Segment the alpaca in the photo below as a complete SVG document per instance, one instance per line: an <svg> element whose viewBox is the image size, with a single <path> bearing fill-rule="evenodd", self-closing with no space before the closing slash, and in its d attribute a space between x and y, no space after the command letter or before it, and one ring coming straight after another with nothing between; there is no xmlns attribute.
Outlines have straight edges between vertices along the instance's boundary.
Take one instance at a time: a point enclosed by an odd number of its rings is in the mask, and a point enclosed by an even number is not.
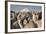
<svg viewBox="0 0 46 34"><path fill-rule="evenodd" d="M34 22L39 26L37 27L41 27L42 25L42 19L39 20L39 13L32 12L32 18Z"/></svg>
<svg viewBox="0 0 46 34"><path fill-rule="evenodd" d="M21 28L23 28L22 21L21 23L22 17L23 19L25 15L24 14L20 12L18 16L17 15L17 20L20 27Z"/></svg>
<svg viewBox="0 0 46 34"><path fill-rule="evenodd" d="M35 24L33 20L29 17L26 19L25 18L23 22L24 24L24 28L37 28L37 24Z"/></svg>

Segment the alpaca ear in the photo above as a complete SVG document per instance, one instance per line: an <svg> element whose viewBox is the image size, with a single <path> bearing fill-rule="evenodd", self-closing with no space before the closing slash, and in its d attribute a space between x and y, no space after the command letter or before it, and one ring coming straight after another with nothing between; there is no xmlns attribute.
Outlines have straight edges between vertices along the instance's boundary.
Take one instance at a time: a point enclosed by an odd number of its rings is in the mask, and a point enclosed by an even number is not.
<svg viewBox="0 0 46 34"><path fill-rule="evenodd" d="M36 14L34 13L36 12L32 11L32 15Z"/></svg>

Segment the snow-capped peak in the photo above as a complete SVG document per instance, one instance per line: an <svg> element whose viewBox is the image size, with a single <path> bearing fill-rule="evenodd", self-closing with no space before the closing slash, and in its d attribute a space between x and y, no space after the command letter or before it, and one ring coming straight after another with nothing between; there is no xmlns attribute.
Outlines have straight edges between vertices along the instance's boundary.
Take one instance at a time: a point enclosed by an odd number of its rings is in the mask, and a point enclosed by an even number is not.
<svg viewBox="0 0 46 34"><path fill-rule="evenodd" d="M22 12L27 12L31 11L27 8L25 8L20 11Z"/></svg>

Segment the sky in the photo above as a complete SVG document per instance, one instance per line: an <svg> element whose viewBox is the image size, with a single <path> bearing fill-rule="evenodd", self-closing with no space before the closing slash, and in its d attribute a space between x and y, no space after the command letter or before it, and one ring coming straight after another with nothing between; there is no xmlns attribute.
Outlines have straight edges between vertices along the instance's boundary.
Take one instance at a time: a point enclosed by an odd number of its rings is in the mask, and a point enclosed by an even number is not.
<svg viewBox="0 0 46 34"><path fill-rule="evenodd" d="M11 4L10 6L10 10L15 11L19 11L25 8L27 8L31 11L35 10L36 11L42 11L42 7L40 6L28 5L15 5Z"/></svg>

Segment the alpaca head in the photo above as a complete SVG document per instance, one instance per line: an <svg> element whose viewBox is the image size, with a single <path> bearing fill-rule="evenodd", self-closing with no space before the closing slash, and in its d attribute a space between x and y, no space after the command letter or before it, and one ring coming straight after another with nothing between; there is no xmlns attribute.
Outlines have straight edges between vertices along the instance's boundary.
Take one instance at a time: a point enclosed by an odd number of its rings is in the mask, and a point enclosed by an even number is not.
<svg viewBox="0 0 46 34"><path fill-rule="evenodd" d="M39 13L33 12L32 12L32 18L34 21L39 19Z"/></svg>

